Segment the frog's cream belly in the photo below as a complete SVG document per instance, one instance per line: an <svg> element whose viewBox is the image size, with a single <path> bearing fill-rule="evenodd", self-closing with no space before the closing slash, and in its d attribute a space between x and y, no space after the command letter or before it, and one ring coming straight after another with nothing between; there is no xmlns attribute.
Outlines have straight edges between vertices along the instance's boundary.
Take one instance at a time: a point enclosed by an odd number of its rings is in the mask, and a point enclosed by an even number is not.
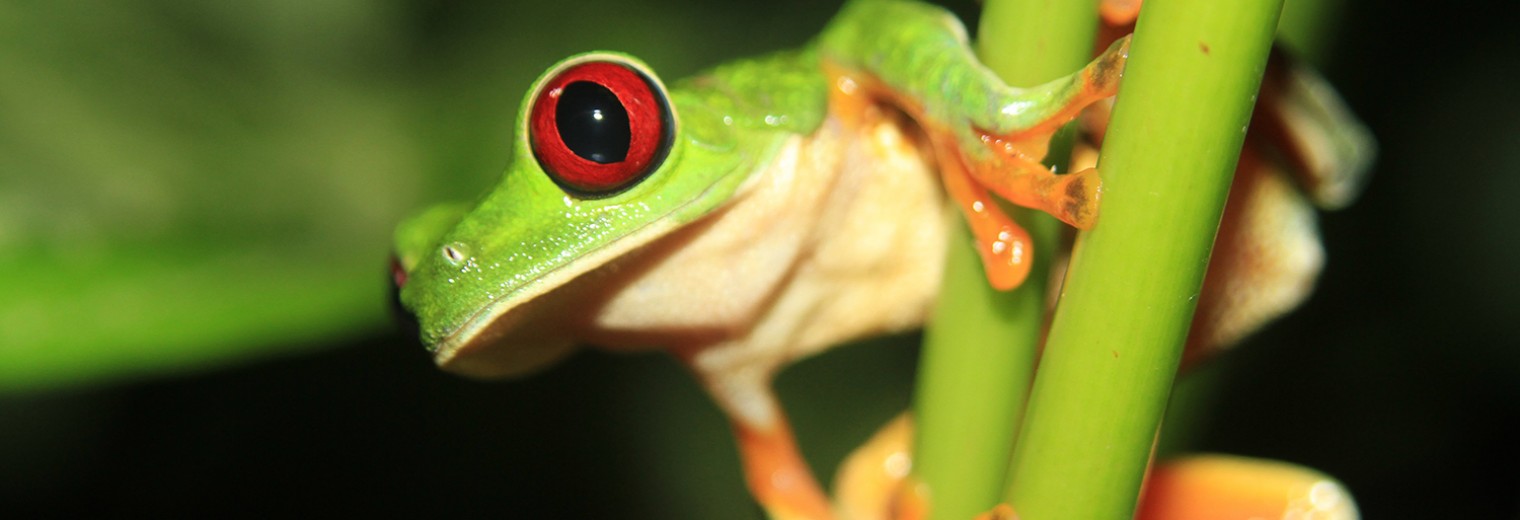
<svg viewBox="0 0 1520 520"><path fill-rule="evenodd" d="M790 138L773 160L729 206L702 221L660 239L613 267L604 301L580 341L615 349L670 347L686 354L722 406L754 423L767 423L774 413L767 386L771 375L786 362L855 338L912 328L922 323L940 283L945 243L945 203L939 180L912 137L889 117L869 117L857 128L830 117L815 134Z"/></svg>

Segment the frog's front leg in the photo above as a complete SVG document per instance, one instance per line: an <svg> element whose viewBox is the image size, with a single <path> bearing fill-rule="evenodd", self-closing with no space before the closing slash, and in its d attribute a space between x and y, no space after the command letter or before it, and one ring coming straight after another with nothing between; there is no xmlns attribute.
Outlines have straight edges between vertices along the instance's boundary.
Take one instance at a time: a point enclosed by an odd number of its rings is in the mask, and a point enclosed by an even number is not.
<svg viewBox="0 0 1520 520"><path fill-rule="evenodd" d="M736 351L724 349L721 344L673 350L677 357L694 372L729 419L734 429L748 487L771 520L827 520L833 518L827 498L801 454L787 420L778 403L770 384L772 370L761 363L733 359Z"/></svg>
<svg viewBox="0 0 1520 520"><path fill-rule="evenodd" d="M1030 249L1027 234L990 199L989 191L1013 203L1048 213L1075 227L1089 228L1096 222L1101 186L1096 169L1061 175L1041 165L1053 134L1091 104L1115 94L1128 53L1128 38L1119 40L1079 72L1030 89L1010 87L977 61L958 22L949 14L923 5L894 2L860 2L847 9L821 40L822 55L831 84L831 108L884 103L901 109L921 126L933 145L944 184L971 223L990 282L1001 290L1018 286L1028 274Z"/></svg>

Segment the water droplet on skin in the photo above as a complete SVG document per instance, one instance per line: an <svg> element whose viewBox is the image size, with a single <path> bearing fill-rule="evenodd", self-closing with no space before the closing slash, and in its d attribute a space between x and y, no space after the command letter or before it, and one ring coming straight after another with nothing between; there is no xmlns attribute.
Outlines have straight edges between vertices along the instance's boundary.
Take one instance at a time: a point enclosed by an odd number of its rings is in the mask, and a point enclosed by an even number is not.
<svg viewBox="0 0 1520 520"><path fill-rule="evenodd" d="M837 83L837 88L846 95L854 95L858 90L858 84L853 79L846 77L840 77Z"/></svg>
<svg viewBox="0 0 1520 520"><path fill-rule="evenodd" d="M1309 493L1309 500L1314 506L1316 510L1325 511L1336 509L1341 507L1342 495L1338 486L1332 482L1322 481L1315 484L1311 489Z"/></svg>
<svg viewBox="0 0 1520 520"><path fill-rule="evenodd" d="M903 453L892 453L884 462L884 468L889 475L895 478L903 478L907 476L911 468L911 458Z"/></svg>

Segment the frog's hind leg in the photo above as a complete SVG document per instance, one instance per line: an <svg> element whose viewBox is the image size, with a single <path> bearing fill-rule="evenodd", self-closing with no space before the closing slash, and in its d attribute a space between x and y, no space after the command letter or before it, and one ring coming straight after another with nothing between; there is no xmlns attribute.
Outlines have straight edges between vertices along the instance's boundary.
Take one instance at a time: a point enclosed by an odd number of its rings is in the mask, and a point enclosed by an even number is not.
<svg viewBox="0 0 1520 520"><path fill-rule="evenodd" d="M1378 146L1370 132L1355 116L1324 78L1275 46L1269 59L1247 137L1248 146L1269 150L1279 157L1311 200L1323 209L1337 209L1345 206L1357 197L1365 183Z"/></svg>
<svg viewBox="0 0 1520 520"><path fill-rule="evenodd" d="M829 520L833 518L828 499L801 454L789 425L770 387L771 370L737 360L722 349L709 347L676 349L675 353L695 374L729 419L734 429L748 487L771 520Z"/></svg>
<svg viewBox="0 0 1520 520"><path fill-rule="evenodd" d="M800 453L789 425L782 418L769 425L753 425L737 419L732 421L744 466L746 481L752 493L772 520L826 520L832 518L827 499Z"/></svg>

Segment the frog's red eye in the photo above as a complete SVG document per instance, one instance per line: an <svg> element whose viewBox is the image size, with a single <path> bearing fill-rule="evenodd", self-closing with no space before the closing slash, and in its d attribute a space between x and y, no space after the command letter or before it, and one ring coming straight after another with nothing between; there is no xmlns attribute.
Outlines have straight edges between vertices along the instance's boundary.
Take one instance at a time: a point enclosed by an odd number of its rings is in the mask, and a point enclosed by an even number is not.
<svg viewBox="0 0 1520 520"><path fill-rule="evenodd" d="M560 185L584 195L604 195L629 187L657 168L669 149L671 125L667 100L643 74L625 64L608 61L593 61L572 66L550 79L541 89L532 107L529 129L533 151L541 166Z"/></svg>

